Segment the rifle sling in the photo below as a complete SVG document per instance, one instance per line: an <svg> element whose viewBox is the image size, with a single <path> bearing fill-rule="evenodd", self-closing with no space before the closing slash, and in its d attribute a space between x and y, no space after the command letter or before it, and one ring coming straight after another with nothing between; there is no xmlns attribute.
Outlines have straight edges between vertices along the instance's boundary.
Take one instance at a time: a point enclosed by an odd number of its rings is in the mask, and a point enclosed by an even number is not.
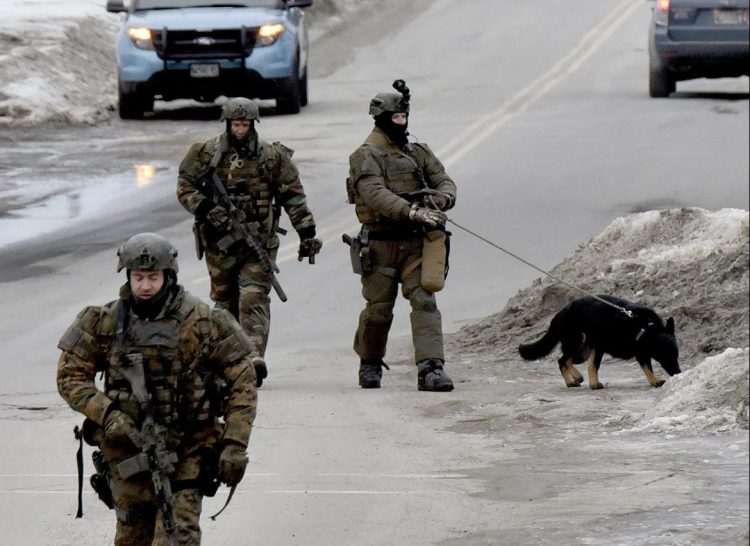
<svg viewBox="0 0 750 546"><path fill-rule="evenodd" d="M224 504L220 510L215 514L209 517L214 522L218 516L226 509L230 502L236 490L237 486L235 483L230 489L229 494Z"/></svg>
<svg viewBox="0 0 750 546"><path fill-rule="evenodd" d="M82 432L78 426L74 426L74 436L79 441L79 445L76 456L78 475L78 491L77 495L78 503L76 518L82 518L83 512L82 500L83 478L84 467L83 464L83 436Z"/></svg>

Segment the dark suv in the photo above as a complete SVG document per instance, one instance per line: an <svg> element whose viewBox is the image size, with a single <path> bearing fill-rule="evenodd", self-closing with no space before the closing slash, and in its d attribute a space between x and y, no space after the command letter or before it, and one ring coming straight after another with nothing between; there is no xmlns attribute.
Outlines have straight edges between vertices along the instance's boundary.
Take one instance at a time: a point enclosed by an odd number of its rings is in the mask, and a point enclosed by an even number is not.
<svg viewBox="0 0 750 546"><path fill-rule="evenodd" d="M187 98L210 102L220 95L276 99L276 110L281 113L297 113L308 101L307 82L308 37L302 8L312 6L312 0L128 0L107 0L106 10L112 12L125 12L126 16L116 38L118 78L118 111L123 119L137 119L153 108L154 97L164 100Z"/></svg>
<svg viewBox="0 0 750 546"><path fill-rule="evenodd" d="M750 74L750 53L748 24L749 0L656 0L649 35L649 93L651 97L667 97L676 90L676 81L700 78L736 77Z"/></svg>

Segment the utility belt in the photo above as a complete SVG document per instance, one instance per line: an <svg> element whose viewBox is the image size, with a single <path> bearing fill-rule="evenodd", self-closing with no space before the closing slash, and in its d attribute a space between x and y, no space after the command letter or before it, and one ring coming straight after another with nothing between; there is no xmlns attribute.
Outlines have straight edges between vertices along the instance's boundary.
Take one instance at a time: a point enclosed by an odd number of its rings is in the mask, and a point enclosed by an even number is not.
<svg viewBox="0 0 750 546"><path fill-rule="evenodd" d="M215 446L207 446L199 449L197 453L200 459L199 475L195 478L184 480L170 480L172 493L185 489L198 489L203 496L214 497L220 485L218 468L219 454ZM118 519L126 523L131 523L132 518L129 513L115 504L112 492L112 480L110 467L101 450L97 449L92 454L92 461L96 472L90 476L89 482L98 497L109 509L114 510ZM82 491L84 469L83 464L83 441L98 448L101 437L95 440L90 435L90 429L93 422L85 422L83 429L76 427L74 431L75 437L79 442L79 448L77 454L78 478L78 508L76 517L80 518L83 514ZM150 470L147 464L139 466L133 462L140 457L137 455L118 464L118 468L125 479ZM178 462L176 454L172 453L172 462Z"/></svg>
<svg viewBox="0 0 750 546"><path fill-rule="evenodd" d="M448 259L450 244L450 233L446 231L435 230L426 232L413 230L387 230L371 231L363 226L358 236L353 237L347 234L342 235L343 242L349 246L352 269L355 274L364 275L377 271L387 276L404 278L414 270L421 265L421 274L420 281L423 288L432 293L442 290L448 271ZM422 239L423 245L421 258L413 262L401 271L391 268L377 267L376 260L369 247L369 241L412 241L416 239Z"/></svg>
<svg viewBox="0 0 750 546"><path fill-rule="evenodd" d="M423 237L423 232L414 230L384 230L380 231L368 231L369 240L384 241L407 241Z"/></svg>

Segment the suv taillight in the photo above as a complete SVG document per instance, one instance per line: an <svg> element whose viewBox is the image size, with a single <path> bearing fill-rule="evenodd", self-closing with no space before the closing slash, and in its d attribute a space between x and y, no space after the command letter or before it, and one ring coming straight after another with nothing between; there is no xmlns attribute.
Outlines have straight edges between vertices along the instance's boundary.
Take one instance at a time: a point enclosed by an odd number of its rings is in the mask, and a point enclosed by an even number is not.
<svg viewBox="0 0 750 546"><path fill-rule="evenodd" d="M661 25L667 25L668 23L669 16L670 0L657 0L654 12L654 20L656 24Z"/></svg>

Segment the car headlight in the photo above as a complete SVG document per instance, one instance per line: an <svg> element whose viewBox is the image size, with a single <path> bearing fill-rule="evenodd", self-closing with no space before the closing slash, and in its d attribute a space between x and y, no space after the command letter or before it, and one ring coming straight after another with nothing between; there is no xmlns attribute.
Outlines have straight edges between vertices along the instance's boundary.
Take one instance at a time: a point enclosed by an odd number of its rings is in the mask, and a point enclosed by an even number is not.
<svg viewBox="0 0 750 546"><path fill-rule="evenodd" d="M280 23L275 23L273 24L266 24L259 27L256 42L256 46L262 47L272 45L282 35L285 30L285 26Z"/></svg>
<svg viewBox="0 0 750 546"><path fill-rule="evenodd" d="M138 27L132 27L127 30L128 37L137 48L147 50L153 50L154 48L150 29Z"/></svg>

